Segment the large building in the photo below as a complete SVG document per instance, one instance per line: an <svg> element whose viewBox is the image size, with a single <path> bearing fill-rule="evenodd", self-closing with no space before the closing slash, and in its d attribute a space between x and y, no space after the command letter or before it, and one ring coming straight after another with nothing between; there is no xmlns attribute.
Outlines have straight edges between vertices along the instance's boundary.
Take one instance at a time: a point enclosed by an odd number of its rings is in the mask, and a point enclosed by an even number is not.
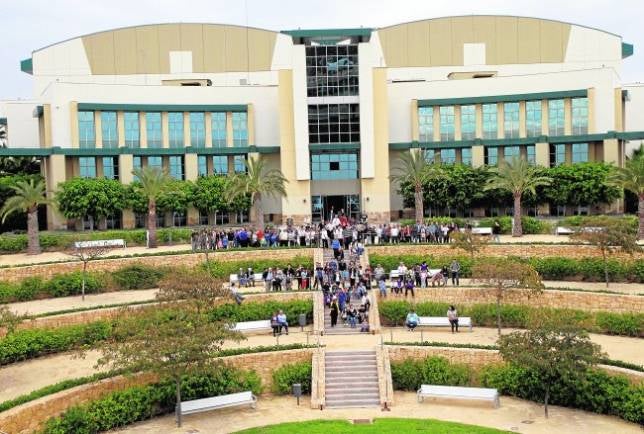
<svg viewBox="0 0 644 434"><path fill-rule="evenodd" d="M20 67L33 76L34 100L1 103L8 127L8 146L0 154L39 156L49 189L76 176L116 178L125 183L132 182L132 168L144 166L164 167L175 178L195 180L198 176L244 170L243 160L259 153L288 178L288 198L266 201L265 210L271 221L317 221L332 207L354 214L365 213L373 223L402 217L403 201L388 177L397 157L410 148L423 148L431 158L444 163L457 162L479 166L517 155L543 166L590 161L623 164L629 142L644 138L644 87L622 85L620 78L623 60L633 54L633 47L617 35L580 25L543 19L505 16L459 16L416 21L380 28L273 31L220 24L158 24L109 30L67 40L36 50ZM227 222L228 215L210 216L189 209L186 223ZM126 211L113 223L128 228L138 223L133 213ZM50 209L47 222L50 229L66 227L67 222Z"/></svg>

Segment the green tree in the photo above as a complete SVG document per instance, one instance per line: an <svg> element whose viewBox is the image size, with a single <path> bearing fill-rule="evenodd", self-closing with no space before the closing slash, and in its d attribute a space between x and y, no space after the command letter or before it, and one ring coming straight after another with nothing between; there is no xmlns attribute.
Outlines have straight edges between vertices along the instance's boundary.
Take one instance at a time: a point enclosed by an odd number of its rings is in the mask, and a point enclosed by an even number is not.
<svg viewBox="0 0 644 434"><path fill-rule="evenodd" d="M429 177L431 169L431 165L426 161L424 152L420 149L412 150L408 152L402 153L397 160L390 176L391 180L400 184L405 183L409 184L413 190L415 215L416 223L422 223L424 216L424 208L423 187Z"/></svg>
<svg viewBox="0 0 644 434"><path fill-rule="evenodd" d="M615 168L610 178L610 183L631 192L637 196L639 225L638 234L638 239L644 239L644 153L640 154L638 153L632 158L627 160L623 168Z"/></svg>
<svg viewBox="0 0 644 434"><path fill-rule="evenodd" d="M46 197L45 184L43 180L37 181L32 178L29 182L25 181L19 181L16 185L11 187L15 194L6 201L0 210L0 216L2 216L3 223L8 216L14 213L27 213L28 253L28 254L33 255L41 253L39 238L38 205L51 203Z"/></svg>
<svg viewBox="0 0 644 434"><path fill-rule="evenodd" d="M87 276L87 269L89 261L95 260L103 256L108 253L109 249L99 245L95 246L81 247L74 247L74 249L68 252L68 256L69 255L78 259L83 263L82 276L81 292L82 298L83 302L85 298L85 292Z"/></svg>
<svg viewBox="0 0 644 434"><path fill-rule="evenodd" d="M255 207L256 211L257 226L263 230L264 224L263 199L268 196L275 197L283 197L287 196L285 185L288 181L279 169L268 167L265 159L261 157L252 157L245 161L246 169L246 173L237 173L232 176L227 193L229 203L231 204L243 197L248 195L251 206Z"/></svg>
<svg viewBox="0 0 644 434"><path fill-rule="evenodd" d="M102 178L81 178L77 177L65 182L59 184L56 196L56 201L59 209L64 216L69 219L81 219L86 217L90 217L90 230L94 230L94 221L98 221L114 214L125 208L125 188L118 180L114 180Z"/></svg>
<svg viewBox="0 0 644 434"><path fill-rule="evenodd" d="M221 176L210 176L206 177L199 177L196 182L192 184L191 195L191 201L197 209L204 213L223 212L227 210L229 205L225 198L226 191L228 183L228 178Z"/></svg>
<svg viewBox="0 0 644 434"><path fill-rule="evenodd" d="M536 373L544 388L544 394L543 399L545 416L548 417L548 404L552 387L563 379L577 378L581 379L588 369L597 363L602 355L599 346L593 343L585 332L569 326L550 325L546 324L527 331L513 332L498 339L499 350L504 360L510 363Z"/></svg>
<svg viewBox="0 0 644 434"><path fill-rule="evenodd" d="M8 306L4 305L0 307L0 336L6 336L14 332L20 323L23 321L24 317L15 313Z"/></svg>
<svg viewBox="0 0 644 434"><path fill-rule="evenodd" d="M157 248L156 226L157 210L157 199L164 189L167 183L170 182L170 177L163 171L154 167L146 167L133 170L133 174L139 179L135 186L135 190L140 194L147 199L147 205L148 216L147 220L148 240L148 248Z"/></svg>
<svg viewBox="0 0 644 434"><path fill-rule="evenodd" d="M11 197L15 195L14 187L21 181L28 182L32 180L35 182L43 181L43 177L39 174L14 174L10 175L0 175L0 204L4 204ZM27 214L22 212L15 212L8 216L4 222L0 222L0 233L11 231L15 229L27 230Z"/></svg>
<svg viewBox="0 0 644 434"><path fill-rule="evenodd" d="M527 192L532 194L536 194L536 187L550 184L551 178L540 174L538 168L531 165L524 159L515 157L509 161L502 161L498 167L489 168L493 175L488 181L485 186L485 190L493 190L498 189L508 191L512 194L514 205L513 226L512 237L519 237L523 235L521 219L521 202L523 194Z"/></svg>
<svg viewBox="0 0 644 434"><path fill-rule="evenodd" d="M187 181L170 179L165 185L157 197L157 210L165 212L185 212L191 203L192 189L193 182Z"/></svg>

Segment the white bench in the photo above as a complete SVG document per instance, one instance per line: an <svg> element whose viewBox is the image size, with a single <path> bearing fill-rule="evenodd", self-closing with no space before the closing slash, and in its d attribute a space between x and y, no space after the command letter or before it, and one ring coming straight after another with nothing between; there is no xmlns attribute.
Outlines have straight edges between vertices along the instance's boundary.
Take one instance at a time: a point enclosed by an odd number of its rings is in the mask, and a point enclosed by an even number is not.
<svg viewBox="0 0 644 434"><path fill-rule="evenodd" d="M261 273L254 273L253 276L253 283L258 282L263 282L263 274ZM239 282L239 278L238 274L231 274L229 277L229 282L232 283L237 283Z"/></svg>
<svg viewBox="0 0 644 434"><path fill-rule="evenodd" d="M422 402L426 397L431 398L439 398L465 400L486 401L493 403L495 409L500 406L498 389L466 387L450 386L426 385L421 385L421 387L417 393L418 402Z"/></svg>
<svg viewBox="0 0 644 434"><path fill-rule="evenodd" d="M121 239L113 239L109 240L100 240L80 241L76 241L74 244L75 248L80 249L85 248L106 247L104 248L111 247L119 247L126 248L126 244L125 240Z"/></svg>
<svg viewBox="0 0 644 434"><path fill-rule="evenodd" d="M249 405L253 408L256 408L257 398L249 391L243 392L213 397L187 401L180 403L180 411L182 415L186 415L201 412L237 406Z"/></svg>
<svg viewBox="0 0 644 434"><path fill-rule="evenodd" d="M236 323L234 327L231 328L232 330L240 332L252 332L259 331L272 330L271 320L260 320L256 321L252 321L240 322Z"/></svg>
<svg viewBox="0 0 644 434"><path fill-rule="evenodd" d="M390 280L391 281L400 277L400 272L396 269L392 270L391 270L389 274ZM432 278L433 276L441 271L441 269L428 269L428 278Z"/></svg>
<svg viewBox="0 0 644 434"><path fill-rule="evenodd" d="M569 235L574 233L575 232L571 229L566 227L557 226L556 229L556 235Z"/></svg>
<svg viewBox="0 0 644 434"><path fill-rule="evenodd" d="M424 326L425 327L452 327L447 317L419 317L418 327ZM465 327L469 328L469 331L472 332L472 323L470 317L459 317L459 327Z"/></svg>
<svg viewBox="0 0 644 434"><path fill-rule="evenodd" d="M491 227L473 227L471 232L473 233L471 234L482 235L492 235L493 232Z"/></svg>

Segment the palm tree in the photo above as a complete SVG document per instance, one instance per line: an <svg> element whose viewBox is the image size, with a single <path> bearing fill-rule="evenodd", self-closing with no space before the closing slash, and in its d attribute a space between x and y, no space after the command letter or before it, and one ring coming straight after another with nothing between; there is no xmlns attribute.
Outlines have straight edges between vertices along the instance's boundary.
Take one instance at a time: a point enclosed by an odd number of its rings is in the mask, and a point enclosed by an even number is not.
<svg viewBox="0 0 644 434"><path fill-rule="evenodd" d="M262 201L264 196L282 197L287 195L285 185L288 181L279 169L267 167L266 162L262 157L250 158L245 162L246 168L246 173L238 173L234 174L230 181L228 188L228 199L229 203L242 196L249 195L251 206L255 206L256 212L257 225L259 229L264 229L264 217Z"/></svg>
<svg viewBox="0 0 644 434"><path fill-rule="evenodd" d="M616 185L635 194L638 199L638 214L639 220L638 239L644 239L644 154L634 154L633 157L626 161L623 168L614 168L609 181L611 184Z"/></svg>
<svg viewBox="0 0 644 434"><path fill-rule="evenodd" d="M33 255L39 254L41 251L39 240L38 206L42 204L47 204L51 202L46 197L46 191L45 184L43 180L36 181L32 179L28 181L18 181L15 186L10 186L16 194L8 199L0 211L3 223L9 215L18 212L27 212L28 254Z"/></svg>
<svg viewBox="0 0 644 434"><path fill-rule="evenodd" d="M508 191L512 194L514 203L513 227L512 234L513 237L519 237L523 235L521 219L521 203L522 195L527 192L536 194L535 187L549 185L552 180L551 178L540 174L538 169L530 164L525 159L514 157L509 161L502 161L498 167L494 167L490 169L492 176L487 182L484 189L489 190L499 189Z"/></svg>
<svg viewBox="0 0 644 434"><path fill-rule="evenodd" d="M163 171L155 167L146 167L144 168L138 168L132 171L134 175L140 183L143 194L148 200L148 209L147 228L149 235L148 248L157 248L156 225L157 221L156 208L156 198L170 180L170 177Z"/></svg>
<svg viewBox="0 0 644 434"><path fill-rule="evenodd" d="M423 186L429 177L431 172L432 165L428 163L425 157L424 152L419 149L410 151L402 154L397 160L398 166L394 168L393 173L390 177L391 180L396 181L400 184L405 183L411 184L414 188L415 215L416 223L422 223L424 217Z"/></svg>

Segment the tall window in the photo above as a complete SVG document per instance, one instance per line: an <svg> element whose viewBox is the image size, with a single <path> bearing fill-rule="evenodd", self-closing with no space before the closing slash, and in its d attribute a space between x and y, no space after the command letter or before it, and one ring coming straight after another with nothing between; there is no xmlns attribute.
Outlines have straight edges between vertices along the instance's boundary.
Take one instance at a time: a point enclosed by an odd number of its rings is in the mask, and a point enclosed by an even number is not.
<svg viewBox="0 0 644 434"><path fill-rule="evenodd" d="M527 162L531 165L535 165L536 163L536 155L535 146L533 145L528 145L527 147L526 145L526 150Z"/></svg>
<svg viewBox="0 0 644 434"><path fill-rule="evenodd" d="M471 148L461 148L461 160L462 164L471 166L472 162L472 157Z"/></svg>
<svg viewBox="0 0 644 434"><path fill-rule="evenodd" d="M96 162L95 157L79 157L80 178L96 178Z"/></svg>
<svg viewBox="0 0 644 434"><path fill-rule="evenodd" d="M162 118L160 112L147 112L145 116L146 118L147 148L162 148L163 144L162 139L162 124L161 120Z"/></svg>
<svg viewBox="0 0 644 434"><path fill-rule="evenodd" d="M488 139L496 139L498 135L497 131L498 127L497 118L497 104L482 104L483 128L483 138Z"/></svg>
<svg viewBox="0 0 644 434"><path fill-rule="evenodd" d="M184 175L184 171L183 156L169 156L169 173L172 178L179 180L183 180Z"/></svg>
<svg viewBox="0 0 644 434"><path fill-rule="evenodd" d="M442 106L439 108L440 120L440 133L441 141L447 141L454 140L455 123L454 106Z"/></svg>
<svg viewBox="0 0 644 434"><path fill-rule="evenodd" d="M563 164L565 164L566 160L566 144L554 144L550 146L550 162L551 166L557 166Z"/></svg>
<svg viewBox="0 0 644 434"><path fill-rule="evenodd" d="M147 167L151 168L155 168L161 170L163 170L162 156L148 156L147 159Z"/></svg>
<svg viewBox="0 0 644 434"><path fill-rule="evenodd" d="M564 125L565 125L564 103L564 99L559 99L555 100L548 100L548 113L549 135L554 136L560 136L564 135L565 131Z"/></svg>
<svg viewBox="0 0 644 434"><path fill-rule="evenodd" d="M344 44L340 45L324 44L315 46L306 46L306 55L307 96L312 97L358 95L359 70L358 65L358 44Z"/></svg>
<svg viewBox="0 0 644 434"><path fill-rule="evenodd" d="M192 147L205 147L205 113L201 112L189 112L190 126L190 143Z"/></svg>
<svg viewBox="0 0 644 434"><path fill-rule="evenodd" d="M244 155L235 155L233 160L235 173L244 173L246 170L246 166L245 164L246 160L246 156Z"/></svg>
<svg viewBox="0 0 644 434"><path fill-rule="evenodd" d="M228 173L228 157L225 155L213 155L213 170L215 175L224 175Z"/></svg>
<svg viewBox="0 0 644 434"><path fill-rule="evenodd" d="M129 148L140 148L140 133L139 112L125 112L124 115L125 141L126 146Z"/></svg>
<svg viewBox="0 0 644 434"><path fill-rule="evenodd" d="M498 148L496 147L485 147L485 164L492 166L497 165L498 163Z"/></svg>
<svg viewBox="0 0 644 434"><path fill-rule="evenodd" d="M212 112L211 115L211 126L212 146L220 148L227 146L227 136L226 113L224 112Z"/></svg>
<svg viewBox="0 0 644 434"><path fill-rule="evenodd" d="M358 155L351 153L344 153L340 154L311 154L311 178L314 180L327 180L354 179L358 179Z"/></svg>
<svg viewBox="0 0 644 434"><path fill-rule="evenodd" d="M433 130L434 132L433 123L433 115L434 107L418 107L419 133L419 142L429 142L433 141Z"/></svg>
<svg viewBox="0 0 644 434"><path fill-rule="evenodd" d="M203 155L199 155L198 158L198 176L206 176L208 175L207 162L207 156Z"/></svg>
<svg viewBox="0 0 644 434"><path fill-rule="evenodd" d="M542 135L542 102L539 100L535 101L526 101L526 131L528 137L536 137Z"/></svg>
<svg viewBox="0 0 644 434"><path fill-rule="evenodd" d="M133 156L133 169L141 169L142 167L142 157L140 156ZM139 180L138 176L134 175L133 178L134 181L138 181Z"/></svg>
<svg viewBox="0 0 644 434"><path fill-rule="evenodd" d="M588 98L584 97L585 98L572 98L572 134L588 134Z"/></svg>
<svg viewBox="0 0 644 434"><path fill-rule="evenodd" d="M456 161L456 150L454 149L441 149L440 152L440 159L441 163L446 164L454 164Z"/></svg>
<svg viewBox="0 0 644 434"><path fill-rule="evenodd" d="M504 149L504 159L505 161L509 161L513 159L514 158L520 158L520 147L518 146L506 146Z"/></svg>
<svg viewBox="0 0 644 434"><path fill-rule="evenodd" d="M574 163L589 162L589 147L588 143L576 143L572 145L572 162Z"/></svg>
<svg viewBox="0 0 644 434"><path fill-rule="evenodd" d="M102 111L101 114L102 148L114 149L118 147L117 115L115 111Z"/></svg>
<svg viewBox="0 0 644 434"><path fill-rule="evenodd" d="M474 105L466 105L461 107L461 136L462 140L471 140L475 138L476 132L476 114Z"/></svg>
<svg viewBox="0 0 644 434"><path fill-rule="evenodd" d="M233 137L233 145L236 147L243 147L248 145L248 132L247 117L247 113L243 112L233 112L232 115Z"/></svg>
<svg viewBox="0 0 644 434"><path fill-rule="evenodd" d="M360 141L360 127L359 104L320 104L320 105L308 105L309 125L309 140L311 144L330 143L351 143Z"/></svg>
<svg viewBox="0 0 644 434"><path fill-rule="evenodd" d="M519 137L519 102L512 102L510 103L504 103L504 138L515 138Z"/></svg>
<svg viewBox="0 0 644 434"><path fill-rule="evenodd" d="M95 130L94 111L79 111L78 114L79 142L79 148L95 148Z"/></svg>
<svg viewBox="0 0 644 434"><path fill-rule="evenodd" d="M183 112L168 112L168 124L169 144L170 148L180 148L184 147L184 127Z"/></svg>
<svg viewBox="0 0 644 434"><path fill-rule="evenodd" d="M103 171L103 176L107 179L119 179L118 166L118 157L102 157Z"/></svg>

